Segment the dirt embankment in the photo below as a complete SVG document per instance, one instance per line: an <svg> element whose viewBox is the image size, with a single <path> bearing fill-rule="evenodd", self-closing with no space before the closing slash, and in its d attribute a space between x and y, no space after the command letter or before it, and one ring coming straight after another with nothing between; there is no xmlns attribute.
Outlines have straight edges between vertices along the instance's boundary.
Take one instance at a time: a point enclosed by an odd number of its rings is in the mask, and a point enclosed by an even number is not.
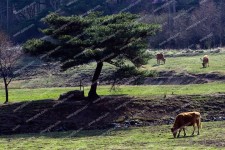
<svg viewBox="0 0 225 150"><path fill-rule="evenodd" d="M139 98L123 96L110 96L104 97L94 102L90 103L84 100L76 101L65 101L47 100L28 102L9 104L0 106L0 134L36 133L43 133L53 131L82 130L85 129L102 129L127 125L137 125L142 126L147 125L170 124L174 121L174 117L180 112L187 111L200 111L202 115L203 121L225 120L225 95L218 95L204 96L196 95L194 96L167 96L167 98Z"/></svg>
<svg viewBox="0 0 225 150"><path fill-rule="evenodd" d="M174 71L162 71L164 72L159 72L159 77L151 78L145 78L143 84L156 85L179 85L196 84L202 84L217 81L225 81L225 76L218 73L212 73L196 74L184 73L178 74Z"/></svg>
<svg viewBox="0 0 225 150"><path fill-rule="evenodd" d="M156 77L141 77L125 78L121 80L118 81L117 84L124 85L179 85L198 84L202 84L217 81L225 81L225 76L218 73L197 74L183 73L178 74L174 71L163 71L158 73L160 74ZM108 84L110 84L109 82Z"/></svg>

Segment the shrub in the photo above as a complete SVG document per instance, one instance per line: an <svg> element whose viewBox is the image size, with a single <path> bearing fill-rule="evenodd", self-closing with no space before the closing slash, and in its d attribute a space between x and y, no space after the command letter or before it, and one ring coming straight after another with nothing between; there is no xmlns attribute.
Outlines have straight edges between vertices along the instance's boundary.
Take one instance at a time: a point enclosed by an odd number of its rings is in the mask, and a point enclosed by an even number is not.
<svg viewBox="0 0 225 150"><path fill-rule="evenodd" d="M32 40L28 40L23 46L23 49L25 53L29 53L33 55L41 54L45 52L47 51L45 50L54 49L56 46L49 42L38 39L30 39Z"/></svg>
<svg viewBox="0 0 225 150"><path fill-rule="evenodd" d="M141 71L136 68L137 67L127 65L122 67L116 71L115 76L121 78L128 78L134 76L150 77L154 77L158 76L158 75L157 71L153 70L147 70Z"/></svg>
<svg viewBox="0 0 225 150"><path fill-rule="evenodd" d="M141 75L140 71L135 68L137 67L133 66L126 65L122 67L115 72L115 76L121 78L128 78L134 76Z"/></svg>
<svg viewBox="0 0 225 150"><path fill-rule="evenodd" d="M157 77L158 76L158 72L154 70L144 70L146 71L142 71L142 75L145 77Z"/></svg>

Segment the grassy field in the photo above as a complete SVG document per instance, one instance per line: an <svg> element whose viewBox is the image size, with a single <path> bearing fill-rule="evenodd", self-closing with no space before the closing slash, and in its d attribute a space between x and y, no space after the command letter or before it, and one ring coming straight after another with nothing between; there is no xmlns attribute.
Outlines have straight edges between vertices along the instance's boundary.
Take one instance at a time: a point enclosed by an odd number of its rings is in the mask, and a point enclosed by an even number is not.
<svg viewBox="0 0 225 150"><path fill-rule="evenodd" d="M116 129L88 131L79 131L78 133L75 131L54 133L42 134L30 134L6 136L0 136L0 149L15 149L24 150L28 149L35 150L43 149L56 150L88 149L93 150L98 149L102 150L109 149L131 150L136 149L176 150L184 149L191 150L208 149L212 150L221 149L225 149L225 122L209 122L203 123L203 127L201 131L201 135L192 137L173 139L170 131L171 125L155 126L136 128ZM176 85L166 85L130 86L124 86L126 85L118 86L115 91L110 91L111 86L98 86L98 94L103 96L108 95L118 95L141 96L145 97L171 95L172 93L176 95L212 94L220 92L225 94L225 83L214 82L206 84ZM175 70L176 72L203 73L218 72L225 75L225 54L213 54L209 55L210 61L210 67L202 69L200 58L200 56L186 57L168 57L165 65L156 66L156 59L150 60L146 68L150 70L156 70L161 71L168 70ZM9 101L14 102L49 99L57 99L59 95L68 91L78 89L74 87L50 88L35 88L37 89L20 88L22 84L16 81L9 85L13 88L9 90ZM0 87L0 103L4 103L4 89ZM192 131L192 127L188 127L187 134L190 135ZM87 96L90 87L85 87L85 95ZM29 83L31 88L36 82L34 83ZM46 79L43 80L40 84L44 83ZM71 137L69 136L73 133L76 133ZM53 80L48 81L52 82Z"/></svg>
<svg viewBox="0 0 225 150"><path fill-rule="evenodd" d="M156 65L156 59L152 59L150 60L148 65L146 65L146 68L150 70L166 71L170 70L174 70L179 73L181 72L198 73L202 73L217 72L223 74L225 74L225 58L224 60L225 54L210 54L209 57L209 63L210 67L208 68L202 68L202 61L199 59L205 54L202 54L202 56L196 56L180 57L168 57L165 65L159 65L161 66Z"/></svg>
<svg viewBox="0 0 225 150"><path fill-rule="evenodd" d="M113 130L115 129L104 130L90 131L68 132L41 134L28 134L24 135L2 136L0 138L0 149L16 149L23 150L27 149L36 150L42 149L49 150L82 150L86 149L91 150L110 150L114 149L127 150L131 150L135 149L146 150L152 149L153 150L179 150L183 149L188 150L200 150L198 149L207 150L211 150L224 149L225 143L225 122L210 122L203 123L203 127L200 131L200 135L190 136L193 128L188 126L187 133L187 138L182 138L184 137L173 139L170 131L171 125L156 126L136 128L119 129ZM72 137L69 135L73 135Z"/></svg>
<svg viewBox="0 0 225 150"><path fill-rule="evenodd" d="M148 96L169 95L173 94L180 95L206 94L210 94L219 93L217 92L225 93L225 83L218 83L214 82L214 83L203 84L183 85L162 85L156 86L158 85L138 86L126 86L124 85L117 87L114 91L110 91L111 87L112 86L99 86L98 89L98 94L103 96L106 95L121 95L140 96L144 96L144 97ZM58 99L59 95L68 91L78 89L77 87L66 87L64 88L50 88L28 89L10 89L10 93L9 96L10 102L26 101L31 100L53 99ZM0 89L0 103L4 102L4 89ZM85 95L87 96L89 89L89 87L85 87Z"/></svg>
<svg viewBox="0 0 225 150"><path fill-rule="evenodd" d="M215 72L220 74L225 75L225 61L224 56L225 58L225 53L220 53L222 54L209 54L210 63L210 67L206 68L202 68L201 62L200 59L204 54L198 55L199 56L173 57L166 57L167 61L165 65L156 65L156 59L154 58L149 60L149 63L144 67L146 68L141 68L141 70L146 69L152 71L150 70L163 71L170 71L172 70L178 73L182 73L185 72L198 74ZM25 79L20 79L20 77L14 79L10 85L10 88L27 88L54 87L58 87L67 85L68 86L70 82L74 80L75 78L77 82L80 78L83 78L81 74L85 75L85 79L91 78L93 74L96 67L96 63L92 62L94 63L90 63L87 65L83 65L70 69L65 72L61 72L58 74L51 75L47 73L47 74L43 75L42 73L39 75L37 72L36 76L32 76L31 78ZM101 77L105 78L106 77L117 69L113 66L105 62L103 68L102 72ZM4 83L0 82L0 83L0 88L2 88ZM44 70L38 70L42 72ZM128 64L131 62L127 62ZM169 53L170 51L166 52ZM45 71L48 72L48 70ZM173 52L172 50L171 53Z"/></svg>

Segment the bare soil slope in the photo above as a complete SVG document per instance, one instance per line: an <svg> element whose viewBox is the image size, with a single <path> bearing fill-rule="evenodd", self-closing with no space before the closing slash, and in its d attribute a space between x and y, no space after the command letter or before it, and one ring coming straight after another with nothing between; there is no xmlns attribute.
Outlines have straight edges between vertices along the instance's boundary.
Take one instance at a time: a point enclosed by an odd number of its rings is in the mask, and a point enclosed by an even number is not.
<svg viewBox="0 0 225 150"><path fill-rule="evenodd" d="M67 101L47 100L28 102L9 104L0 106L0 134L36 133L42 133L52 131L82 130L85 129L101 129L115 127L120 127L132 125L141 126L149 125L170 124L174 121L174 117L180 112L187 111L200 111L202 115L203 121L210 121L225 120L225 95L222 94L218 95L210 95L202 96L198 95L188 96L167 96L167 98L162 98L158 97L152 98L139 98L124 96L111 96L103 97L97 101L91 103L84 99L79 101Z"/></svg>

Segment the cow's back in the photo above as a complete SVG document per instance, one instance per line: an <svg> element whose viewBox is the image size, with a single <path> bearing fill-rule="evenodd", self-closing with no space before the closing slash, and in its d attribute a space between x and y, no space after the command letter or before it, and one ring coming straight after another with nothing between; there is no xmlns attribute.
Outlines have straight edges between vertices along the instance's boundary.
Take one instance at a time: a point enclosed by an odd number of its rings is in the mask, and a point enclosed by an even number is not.
<svg viewBox="0 0 225 150"><path fill-rule="evenodd" d="M208 57L204 57L203 60L204 63L208 63L209 60Z"/></svg>
<svg viewBox="0 0 225 150"><path fill-rule="evenodd" d="M180 113L176 118L176 119L175 123L178 125L175 125L180 127L183 126L191 126L195 124L196 122L196 120L200 119L200 113L198 112L183 112L185 113Z"/></svg>
<svg viewBox="0 0 225 150"><path fill-rule="evenodd" d="M203 62L206 63L208 63L209 60L208 55L205 55L203 58Z"/></svg>
<svg viewBox="0 0 225 150"><path fill-rule="evenodd" d="M156 56L157 59L163 59L164 57L162 53L158 54Z"/></svg>

